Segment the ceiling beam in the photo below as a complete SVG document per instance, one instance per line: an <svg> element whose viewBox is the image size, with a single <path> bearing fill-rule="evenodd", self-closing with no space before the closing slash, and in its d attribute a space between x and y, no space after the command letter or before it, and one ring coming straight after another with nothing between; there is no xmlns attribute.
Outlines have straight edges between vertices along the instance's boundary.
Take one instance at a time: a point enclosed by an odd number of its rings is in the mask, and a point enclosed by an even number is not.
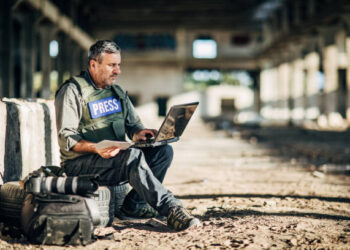
<svg viewBox="0 0 350 250"><path fill-rule="evenodd" d="M35 9L41 12L43 16L49 20L65 33L85 50L89 50L90 46L94 43L94 39L79 27L73 24L72 20L68 17L62 14L58 8L52 3L48 0L21 0L13 7L16 8L20 3L25 2L31 5Z"/></svg>

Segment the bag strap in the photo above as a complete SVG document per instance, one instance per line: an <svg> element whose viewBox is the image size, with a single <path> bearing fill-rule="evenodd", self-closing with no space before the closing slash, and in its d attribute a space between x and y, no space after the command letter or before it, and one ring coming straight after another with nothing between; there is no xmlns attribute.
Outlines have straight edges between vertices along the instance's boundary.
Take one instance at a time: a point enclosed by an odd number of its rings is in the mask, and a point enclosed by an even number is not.
<svg viewBox="0 0 350 250"><path fill-rule="evenodd" d="M72 203L78 203L79 201L78 199L69 195L59 195L51 193L48 195L37 195L36 194L35 199L41 202L50 203L55 202Z"/></svg>
<svg viewBox="0 0 350 250"><path fill-rule="evenodd" d="M72 238L77 232L78 230L79 234L79 239L82 243L82 235L81 228L80 223L81 225L81 221L79 218L78 222L75 227L72 231L70 235L68 236L66 241L64 242L64 246L65 245L69 244L72 239Z"/></svg>
<svg viewBox="0 0 350 250"><path fill-rule="evenodd" d="M44 245L45 245L47 240L51 237L52 237L52 232L51 227L49 227L46 225L50 223L48 223L48 218L46 218L44 224L43 228L47 228L45 229L47 230L44 238L41 244ZM35 223L35 221L32 222Z"/></svg>
<svg viewBox="0 0 350 250"><path fill-rule="evenodd" d="M56 166L42 166L39 170L43 172L46 175L44 176L49 176L58 177L63 176L64 172L64 169L60 167Z"/></svg>
<svg viewBox="0 0 350 250"><path fill-rule="evenodd" d="M86 245L86 241L85 243L82 230L82 227L80 225L81 221L80 218L78 223L79 229L79 239L82 245Z"/></svg>

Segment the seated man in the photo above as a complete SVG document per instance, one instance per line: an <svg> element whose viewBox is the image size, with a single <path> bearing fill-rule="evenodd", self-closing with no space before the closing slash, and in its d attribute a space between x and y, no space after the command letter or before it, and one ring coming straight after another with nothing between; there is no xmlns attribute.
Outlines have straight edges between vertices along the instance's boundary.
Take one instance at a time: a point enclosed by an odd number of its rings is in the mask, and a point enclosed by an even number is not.
<svg viewBox="0 0 350 250"><path fill-rule="evenodd" d="M177 200L171 192L163 187L162 182L172 159L173 151L169 145L153 148L140 149L130 148L126 150L121 150L117 147L111 147L103 149L96 149L95 144L103 139L125 141L125 134L134 141L146 140L147 136L156 134L154 130L144 128L128 97L116 83L116 78L121 72L121 57L120 48L112 41L105 40L97 42L90 47L88 58L88 70L77 76L71 78L60 87L56 94L55 103L59 145L61 154L62 166L69 177L85 174L100 174L99 184L112 186L127 180L133 188L127 196L121 209L126 216L146 218L153 217L159 214L167 217L168 226L177 230L181 230L200 225L199 220L190 215L183 206L181 201Z"/></svg>

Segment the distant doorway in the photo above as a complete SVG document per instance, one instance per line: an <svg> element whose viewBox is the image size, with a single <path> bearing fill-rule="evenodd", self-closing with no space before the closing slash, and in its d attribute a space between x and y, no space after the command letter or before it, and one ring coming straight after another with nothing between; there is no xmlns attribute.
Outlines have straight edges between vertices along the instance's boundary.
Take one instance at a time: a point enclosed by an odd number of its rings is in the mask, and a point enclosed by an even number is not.
<svg viewBox="0 0 350 250"><path fill-rule="evenodd" d="M221 115L222 117L227 119L232 120L235 114L236 110L235 103L235 99L231 98L224 98L222 99L221 100Z"/></svg>
<svg viewBox="0 0 350 250"><path fill-rule="evenodd" d="M235 104L235 99L231 98L224 98L222 99L221 100L221 110L222 114L232 114L236 111Z"/></svg>
<svg viewBox="0 0 350 250"><path fill-rule="evenodd" d="M158 105L158 116L166 116L167 109L167 105L168 97L158 97L157 96L156 101Z"/></svg>

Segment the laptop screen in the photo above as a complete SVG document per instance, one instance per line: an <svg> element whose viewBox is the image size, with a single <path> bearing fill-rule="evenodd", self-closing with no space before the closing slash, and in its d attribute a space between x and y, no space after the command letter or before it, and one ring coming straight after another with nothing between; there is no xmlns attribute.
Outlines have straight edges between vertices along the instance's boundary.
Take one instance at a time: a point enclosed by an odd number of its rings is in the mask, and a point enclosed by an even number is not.
<svg viewBox="0 0 350 250"><path fill-rule="evenodd" d="M164 120L156 136L155 141L159 141L168 140L181 136L190 119L195 111L199 103L197 102L191 103L183 104L172 106Z"/></svg>

